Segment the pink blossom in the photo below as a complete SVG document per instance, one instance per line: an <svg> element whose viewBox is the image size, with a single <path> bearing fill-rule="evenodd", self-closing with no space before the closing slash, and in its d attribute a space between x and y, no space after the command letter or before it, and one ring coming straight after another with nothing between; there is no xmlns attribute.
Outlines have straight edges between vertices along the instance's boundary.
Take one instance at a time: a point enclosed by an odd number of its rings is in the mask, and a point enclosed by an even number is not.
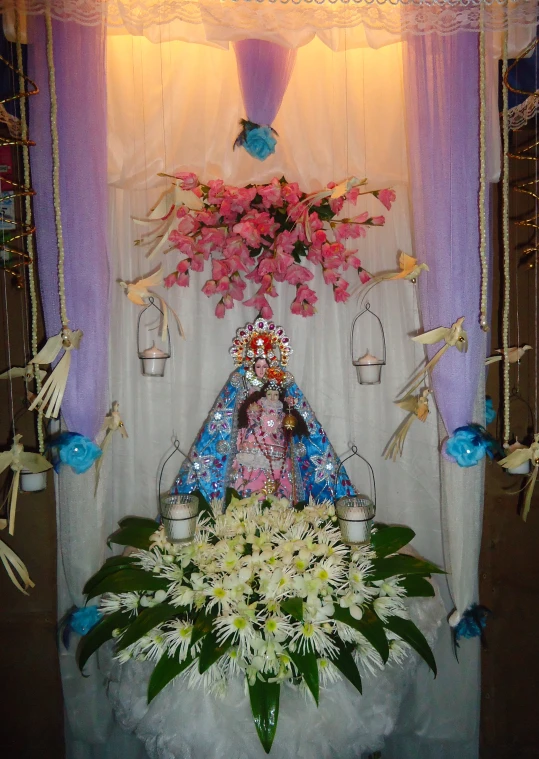
<svg viewBox="0 0 539 759"><path fill-rule="evenodd" d="M169 288L176 284L177 279L177 275L175 271L165 277L164 282L164 287Z"/></svg>
<svg viewBox="0 0 539 759"><path fill-rule="evenodd" d="M281 282L286 280L288 268L295 262L292 256L280 250L276 250L275 259L276 264L274 276L276 281Z"/></svg>
<svg viewBox="0 0 539 759"><path fill-rule="evenodd" d="M208 210L203 210L196 213L196 218L200 225L201 224L209 227L213 227L218 224L220 217L217 212L212 212Z"/></svg>
<svg viewBox="0 0 539 759"><path fill-rule="evenodd" d="M309 222L312 233L323 229L323 223L320 218L317 212L313 212L309 214Z"/></svg>
<svg viewBox="0 0 539 759"><path fill-rule="evenodd" d="M259 247L261 243L260 235L256 227L252 221L243 221L233 225L233 231L242 237L250 247L255 248Z"/></svg>
<svg viewBox="0 0 539 759"><path fill-rule="evenodd" d="M208 201L210 205L215 205L219 206L222 202L225 188L224 181L220 179L210 180L208 182L209 191L208 194Z"/></svg>
<svg viewBox="0 0 539 759"><path fill-rule="evenodd" d="M184 273L180 273L177 278L177 284L181 287L188 287L189 285L189 273L188 271Z"/></svg>
<svg viewBox="0 0 539 759"><path fill-rule="evenodd" d="M282 207L283 204L280 181L275 177L270 184L259 186L256 188L258 193L262 199L262 203L265 208L269 208L273 206L278 207Z"/></svg>
<svg viewBox="0 0 539 759"><path fill-rule="evenodd" d="M347 269L349 265L358 270L362 267L361 261L352 251L352 255L347 256L344 268Z"/></svg>
<svg viewBox="0 0 539 759"><path fill-rule="evenodd" d="M217 253L221 253L225 244L226 236L223 230L211 228L203 228L196 244L197 250L204 255L205 260L208 260L209 256Z"/></svg>
<svg viewBox="0 0 539 759"><path fill-rule="evenodd" d="M181 189L186 190L192 190L200 184L198 178L195 173L189 172L179 172L174 175L180 182Z"/></svg>
<svg viewBox="0 0 539 759"><path fill-rule="evenodd" d="M286 272L286 280L291 284L297 285L302 284L313 279L313 275L311 271L305 267L297 264L292 264L294 265L289 266Z"/></svg>
<svg viewBox="0 0 539 759"><path fill-rule="evenodd" d="M220 278L216 280L216 293L228 293L230 285L230 280L228 276L225 275Z"/></svg>
<svg viewBox="0 0 539 759"><path fill-rule="evenodd" d="M345 239L356 239L360 237L366 237L366 229L358 223L350 223L344 222L339 224L338 224L335 230L335 234L336 238L339 242Z"/></svg>
<svg viewBox="0 0 539 759"><path fill-rule="evenodd" d="M225 294L222 299L222 301L225 307L225 309L232 309L234 308L234 304L232 296L229 294Z"/></svg>
<svg viewBox="0 0 539 759"><path fill-rule="evenodd" d="M359 274L360 281L364 284L366 284L371 278L369 274L364 270L362 270Z"/></svg>
<svg viewBox="0 0 539 759"><path fill-rule="evenodd" d="M322 229L318 229L320 230L316 230L312 236L312 244L316 247L320 247L327 242L327 233Z"/></svg>
<svg viewBox="0 0 539 759"><path fill-rule="evenodd" d="M263 277L269 274L274 273L277 267L277 260L275 256L265 258L261 259L257 267L259 278L254 281L260 282Z"/></svg>
<svg viewBox="0 0 539 759"><path fill-rule="evenodd" d="M322 249L313 245L310 248L307 255L307 260L314 264L319 264L322 260Z"/></svg>
<svg viewBox="0 0 539 759"><path fill-rule="evenodd" d="M332 268L323 268L323 274L324 282L328 285L332 284L333 285L336 283L339 277L337 270Z"/></svg>
<svg viewBox="0 0 539 759"><path fill-rule="evenodd" d="M338 214L342 210L344 203L344 197L341 197L333 199L329 198L329 205L331 209L334 214Z"/></svg>
<svg viewBox="0 0 539 759"><path fill-rule="evenodd" d="M275 244L276 248L288 254L290 254L294 248L295 243L298 239L298 230L297 226L291 231L285 230L278 235L275 239Z"/></svg>
<svg viewBox="0 0 539 759"><path fill-rule="evenodd" d="M316 294L309 286L305 285L300 285L297 289L296 300L304 300L309 303L313 304L317 302L318 298Z"/></svg>
<svg viewBox="0 0 539 759"><path fill-rule="evenodd" d="M211 279L206 281L202 288L202 291L208 298L216 293L216 282Z"/></svg>
<svg viewBox="0 0 539 759"><path fill-rule="evenodd" d="M375 217L371 217L370 222L372 225L377 226L381 226L385 224L385 217L383 216L377 216Z"/></svg>
<svg viewBox="0 0 539 759"><path fill-rule="evenodd" d="M202 272L204 269L205 261L205 257L203 254L196 252L191 260L191 267L190 265L191 270L197 272Z"/></svg>
<svg viewBox="0 0 539 759"><path fill-rule="evenodd" d="M229 292L232 298L241 301L244 295L244 291L246 287L246 284L237 273L230 278L230 288Z"/></svg>
<svg viewBox="0 0 539 759"><path fill-rule="evenodd" d="M346 200L355 205L360 194L361 194L360 191L359 187L353 187L351 190L346 193Z"/></svg>
<svg viewBox="0 0 539 759"><path fill-rule="evenodd" d="M181 217L178 224L177 223L176 230L181 234L188 235L193 232L198 230L199 225L196 219L190 214L186 214Z"/></svg>
<svg viewBox="0 0 539 759"><path fill-rule="evenodd" d="M225 314L225 305L222 298L217 304L215 308L215 316L220 319L224 318Z"/></svg>
<svg viewBox="0 0 539 759"><path fill-rule="evenodd" d="M302 203L300 202L293 206L289 206L288 213L289 218L293 221L296 222L302 218L307 212L307 207Z"/></svg>
<svg viewBox="0 0 539 759"><path fill-rule="evenodd" d="M178 263L177 267L177 271L181 274L182 274L188 271L191 266L191 259L189 258L185 258L187 259L183 259Z"/></svg>
<svg viewBox="0 0 539 759"><path fill-rule="evenodd" d="M190 237L184 234L179 233L177 230L172 230L170 233L168 238L171 243L182 253L190 256L194 254L195 248L195 244L194 240Z"/></svg>
<svg viewBox="0 0 539 759"><path fill-rule="evenodd" d="M269 274L265 274L262 278L260 287L256 294L264 295L268 295L272 297L277 297L278 293L273 283L273 277Z"/></svg>
<svg viewBox="0 0 539 759"><path fill-rule="evenodd" d="M224 259L217 259L213 258L212 261L212 279L217 280L229 274L229 269L227 263Z"/></svg>
<svg viewBox="0 0 539 759"><path fill-rule="evenodd" d="M353 223L358 224L363 224L368 221L369 217L369 213L366 211L361 214L354 216L351 220Z"/></svg>
<svg viewBox="0 0 539 759"><path fill-rule="evenodd" d="M396 200L396 194L394 190L390 189L384 189L373 193L387 209L389 211L391 208L392 203Z"/></svg>
<svg viewBox="0 0 539 759"><path fill-rule="evenodd" d="M323 264L327 267L332 268L337 268L344 262L345 258L344 256L345 248L340 242L336 242L332 243L325 243L322 247Z"/></svg>
<svg viewBox="0 0 539 759"><path fill-rule="evenodd" d="M290 205L294 205L298 203L302 194L299 187L298 183L293 182L283 185L281 192L283 199Z"/></svg>
<svg viewBox="0 0 539 759"><path fill-rule="evenodd" d="M338 302L345 303L349 299L350 295L345 288L338 287L334 287L334 298L335 302L340 303Z"/></svg>
<svg viewBox="0 0 539 759"><path fill-rule="evenodd" d="M270 306L264 295L260 294L257 294L248 300L244 301L244 305L253 307L258 309L259 313L261 314L262 318L271 318L273 315L273 311Z"/></svg>

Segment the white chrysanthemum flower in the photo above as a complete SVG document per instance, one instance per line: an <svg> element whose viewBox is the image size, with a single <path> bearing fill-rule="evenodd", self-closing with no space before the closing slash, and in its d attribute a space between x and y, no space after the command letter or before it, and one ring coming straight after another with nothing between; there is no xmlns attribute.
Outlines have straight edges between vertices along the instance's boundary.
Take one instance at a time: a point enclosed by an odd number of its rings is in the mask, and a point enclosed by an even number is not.
<svg viewBox="0 0 539 759"><path fill-rule="evenodd" d="M284 642L288 637L292 637L293 631L293 627L285 617L278 615L272 615L263 620L263 628L266 639L273 639L280 643Z"/></svg>
<svg viewBox="0 0 539 759"><path fill-rule="evenodd" d="M243 658L250 651L250 644L255 634L252 621L246 615L237 613L219 617L213 622L217 632L217 639L219 644L222 644L225 640L232 639L232 643L237 645Z"/></svg>
<svg viewBox="0 0 539 759"><path fill-rule="evenodd" d="M259 590L259 594L262 600L266 602L271 600L275 601L282 598L288 594L293 587L294 577L294 569L277 567L274 571L264 574L260 579Z"/></svg>
<svg viewBox="0 0 539 759"><path fill-rule="evenodd" d="M140 603L140 594L137 592L127 592L116 594L108 593L103 595L99 604L99 609L103 614L108 615L120 610L128 611L135 614L138 611Z"/></svg>
<svg viewBox="0 0 539 759"><path fill-rule="evenodd" d="M333 642L332 642L327 630L320 624L311 622L302 622L294 626L295 632L292 638L292 642L301 653L314 652L320 655L325 656L334 655L339 651Z"/></svg>
<svg viewBox="0 0 539 759"><path fill-rule="evenodd" d="M339 557L334 555L319 562L313 570L314 577L321 580L324 584L336 585L342 583L345 573L345 568Z"/></svg>
<svg viewBox="0 0 539 759"><path fill-rule="evenodd" d="M169 655L172 656L179 650L179 660L182 661L187 657L189 650L193 627L192 623L187 620L173 620L167 624L164 633L164 640L168 650Z"/></svg>
<svg viewBox="0 0 539 759"><path fill-rule="evenodd" d="M318 660L318 667L320 684L323 688L342 679L339 669L327 658L322 658Z"/></svg>
<svg viewBox="0 0 539 759"><path fill-rule="evenodd" d="M114 659L123 664L132 659L133 655L131 648L133 647L129 647L121 650L114 655Z"/></svg>
<svg viewBox="0 0 539 759"><path fill-rule="evenodd" d="M386 596L385 596L374 599L373 606L374 610L378 617L384 622L391 616L397 616L406 619L408 618L408 613L402 600L398 598L393 598Z"/></svg>
<svg viewBox="0 0 539 759"><path fill-rule="evenodd" d="M185 585L181 585L175 587L171 592L171 596L170 601L173 606L183 606L191 608L195 599L195 593L192 588Z"/></svg>
<svg viewBox="0 0 539 759"><path fill-rule="evenodd" d="M408 658L411 651L412 650L410 645L396 636L392 636L391 631L386 631L389 642L389 662L394 662L400 665Z"/></svg>
<svg viewBox="0 0 539 759"><path fill-rule="evenodd" d="M150 552L154 547L158 547L164 550L170 551L173 546L167 539L163 524L156 529L156 531L150 537Z"/></svg>
<svg viewBox="0 0 539 759"><path fill-rule="evenodd" d="M205 590L206 600L206 608L210 611L213 607L217 606L220 612L227 611L230 606L230 590L224 587L222 582L217 581Z"/></svg>
<svg viewBox="0 0 539 759"><path fill-rule="evenodd" d="M335 609L331 596L326 596L323 600L316 596L312 597L308 596L304 606L304 616L307 621L318 623L323 623L329 621L333 616Z"/></svg>
<svg viewBox="0 0 539 759"><path fill-rule="evenodd" d="M239 676L245 670L246 662L241 657L237 647L230 647L222 659L222 670L225 677L232 677Z"/></svg>
<svg viewBox="0 0 539 759"><path fill-rule="evenodd" d="M140 606L147 608L150 608L159 604L163 603L166 599L168 594L166 590L160 589L153 594L149 593L141 595L140 602Z"/></svg>
<svg viewBox="0 0 539 759"><path fill-rule="evenodd" d="M136 559L135 566L143 569L148 572L159 574L164 565L164 554L157 548L155 547L148 551L138 551L133 553L132 557Z"/></svg>
<svg viewBox="0 0 539 759"><path fill-rule="evenodd" d="M364 669L374 675L376 675L379 669L383 669L384 664L380 655L374 647L359 633L356 634L356 646L353 652L354 659L357 665L362 665Z"/></svg>
<svg viewBox="0 0 539 759"><path fill-rule="evenodd" d="M363 617L363 611L360 605L363 603L364 599L363 595L350 591L339 598L339 605L343 608L347 608L354 619L359 620Z"/></svg>
<svg viewBox="0 0 539 759"><path fill-rule="evenodd" d="M189 689L202 688L207 692L221 698L225 697L227 690L227 684L223 672L223 668L220 660L208 668L204 673L200 674L198 667L198 661L196 660L185 670L185 676L187 683Z"/></svg>
<svg viewBox="0 0 539 759"><path fill-rule="evenodd" d="M176 563L165 565L160 573L172 583L176 584L181 584L184 574L183 569ZM171 557L163 557L166 558L173 558Z"/></svg>
<svg viewBox="0 0 539 759"><path fill-rule="evenodd" d="M392 598L397 597L402 597L406 596L406 591L399 582L404 578L397 576L378 581L372 582L378 589L379 596L387 596Z"/></svg>
<svg viewBox="0 0 539 759"><path fill-rule="evenodd" d="M369 543L364 545L354 547L351 557L351 561L357 564L361 564L364 562L370 562L376 558L376 554L371 547Z"/></svg>
<svg viewBox="0 0 539 759"><path fill-rule="evenodd" d="M138 641L135 645L138 649L137 654L137 658L142 658L149 661L156 661L160 659L166 649L165 635L163 631L159 626L150 631Z"/></svg>

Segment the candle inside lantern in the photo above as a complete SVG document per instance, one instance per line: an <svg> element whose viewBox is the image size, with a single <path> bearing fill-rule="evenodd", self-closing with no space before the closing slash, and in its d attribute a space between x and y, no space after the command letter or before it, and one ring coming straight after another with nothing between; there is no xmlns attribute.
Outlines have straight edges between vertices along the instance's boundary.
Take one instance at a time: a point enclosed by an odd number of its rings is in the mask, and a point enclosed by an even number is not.
<svg viewBox="0 0 539 759"><path fill-rule="evenodd" d="M505 471L510 474L515 475L524 475L529 474L530 470L530 460L528 459L518 466L511 468L507 468ZM514 443L506 447L506 456L517 450L527 448L517 440L519 439L517 437Z"/></svg>
<svg viewBox="0 0 539 759"><path fill-rule="evenodd" d="M164 352L152 343L152 346L146 349L141 353L139 354L142 364L142 374L149 376L164 376L165 366L166 361L170 356L170 354Z"/></svg>
<svg viewBox="0 0 539 759"><path fill-rule="evenodd" d="M365 354L353 362L357 372L358 380L360 384L379 384L381 380L381 369L384 364L384 361L370 354L368 350Z"/></svg>
<svg viewBox="0 0 539 759"><path fill-rule="evenodd" d="M166 495L160 499L161 507L161 512L167 538L172 542L187 542L193 538L195 531L199 505L197 497L191 494L179 494L177 495Z"/></svg>
<svg viewBox="0 0 539 759"><path fill-rule="evenodd" d="M36 492L45 490L47 481L47 473L45 472L34 473L27 469L22 469L20 475L19 486L20 492Z"/></svg>
<svg viewBox="0 0 539 759"><path fill-rule="evenodd" d="M370 536L375 514L375 506L371 499L365 495L346 496L336 502L336 511L343 541L350 544L360 544L369 542Z"/></svg>

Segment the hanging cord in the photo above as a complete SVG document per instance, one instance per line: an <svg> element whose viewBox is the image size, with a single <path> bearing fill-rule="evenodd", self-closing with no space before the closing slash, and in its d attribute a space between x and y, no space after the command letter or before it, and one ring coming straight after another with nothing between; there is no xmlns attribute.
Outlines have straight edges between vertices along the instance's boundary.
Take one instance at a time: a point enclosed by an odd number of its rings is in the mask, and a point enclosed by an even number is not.
<svg viewBox="0 0 539 759"><path fill-rule="evenodd" d="M502 224L503 246L503 263L504 285L502 323L503 401L504 416L503 425L503 438L504 446L509 446L510 430L510 364L508 359L509 339L510 295L511 288L510 265L509 212L509 139L508 88L503 83L503 169L502 192ZM505 81L508 65L508 33L504 31L502 75Z"/></svg>
<svg viewBox="0 0 539 759"><path fill-rule="evenodd" d="M485 45L484 8L481 4L480 17L479 56L480 80L479 84L480 88L480 177L479 200L479 221L481 276L480 307L480 326L483 331L489 331L487 314L488 306L488 272L487 239L486 198L486 78Z"/></svg>
<svg viewBox="0 0 539 759"><path fill-rule="evenodd" d="M69 322L66 309L64 265L65 254L61 215L60 186L60 167L59 146L57 122L57 105L52 23L49 5L45 12L46 40L46 50L49 79L50 101L50 119L52 151L53 197L58 253L58 277L61 323L63 328L67 327Z"/></svg>
<svg viewBox="0 0 539 759"><path fill-rule="evenodd" d="M33 234L29 234L26 238L27 253L29 258L27 270L30 299L31 323L31 354L33 358L38 353L38 310L35 273L35 251ZM25 188L30 188L30 170L28 128L25 97L20 97L20 110L23 166L23 179ZM23 74L23 59L19 31L19 13L17 9L15 15L17 67L19 71L19 91L21 95L25 92L25 80ZM44 454L43 413L39 408L37 416L37 436L39 453ZM25 225L27 229L32 229L32 210L31 195L25 194ZM33 364L36 392L38 395L42 385L41 374L38 365Z"/></svg>

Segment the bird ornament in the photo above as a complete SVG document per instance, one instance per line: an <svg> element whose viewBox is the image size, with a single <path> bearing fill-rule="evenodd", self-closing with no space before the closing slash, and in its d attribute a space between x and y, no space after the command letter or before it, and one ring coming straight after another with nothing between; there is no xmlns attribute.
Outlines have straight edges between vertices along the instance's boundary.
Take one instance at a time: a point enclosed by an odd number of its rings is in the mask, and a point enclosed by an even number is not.
<svg viewBox="0 0 539 759"><path fill-rule="evenodd" d="M158 287L163 285L163 276L162 265L154 272L149 274L148 276L139 278L130 283L119 279L119 284L124 290L129 300L139 306L146 306L155 299L159 301L163 316L162 321L161 337L165 341L167 333L169 320L168 315L169 310L173 315L177 324L180 335L185 338L184 331L177 313L169 306L163 297L150 288Z"/></svg>
<svg viewBox="0 0 539 759"><path fill-rule="evenodd" d="M533 468L527 479L526 483L523 490L525 494L522 512L522 519L526 522L530 507L533 494L539 470L539 433L534 435L534 440L529 447L523 447L520 445L513 450L504 458L497 463L505 469L513 469L520 466L529 460Z"/></svg>
<svg viewBox="0 0 539 759"><path fill-rule="evenodd" d="M114 401L110 410L106 415L99 434L104 434L100 447L103 454L96 461L95 466L96 472L95 494L97 491L101 468L105 454L112 440L113 433L119 431L123 439L129 438L119 411L119 402Z"/></svg>
<svg viewBox="0 0 539 759"><path fill-rule="evenodd" d="M397 281L405 279L415 284L423 271L429 271L429 266L425 263L418 264L417 259L401 251L399 258L399 271L392 271L375 275L368 281L367 287L367 291L382 281ZM361 290L361 285L354 288L351 292L352 295Z"/></svg>
<svg viewBox="0 0 539 759"><path fill-rule="evenodd" d="M50 338L42 349L31 360L30 364L43 365L51 364L63 350L63 355L56 366L43 385L39 393L30 406L30 410L37 408L48 418L57 418L61 407L69 373L72 351L79 348L84 333L80 330L71 331L68 327L63 327L60 333Z"/></svg>
<svg viewBox="0 0 539 759"><path fill-rule="evenodd" d="M502 349L496 349L495 353L500 355L489 356L485 361L485 365L487 366L499 361L506 360L510 363L518 363L526 351L532 350L532 346L526 344L520 347L516 346L509 347L506 352Z"/></svg>
<svg viewBox="0 0 539 759"><path fill-rule="evenodd" d="M428 396L432 390L425 388L419 395L410 395L399 401L395 401L396 405L408 412L407 416L399 426L393 435L388 444L384 453L384 457L386 460L390 458L395 462L398 456L402 456L405 439L412 424L416 418L421 422L425 422L429 413L429 407Z"/></svg>
<svg viewBox="0 0 539 759"><path fill-rule="evenodd" d="M0 374L0 380L11 380L21 378L23 378L26 391L27 402L32 403L37 396L30 391L30 386L34 378L38 376L42 380L46 376L47 372L38 368L38 366L31 364L29 364L24 367L12 367L8 370Z"/></svg>
<svg viewBox="0 0 539 759"><path fill-rule="evenodd" d="M37 453L25 452L21 443L22 435L15 433L10 450L0 453L0 474L10 467L14 474L4 505L9 501L9 506L8 510L9 516L9 534L13 536L15 528L15 519L20 476L21 470L26 469L33 473L38 473L46 471L52 467L51 463L43 456ZM4 523L1 529L5 528L6 524Z"/></svg>

